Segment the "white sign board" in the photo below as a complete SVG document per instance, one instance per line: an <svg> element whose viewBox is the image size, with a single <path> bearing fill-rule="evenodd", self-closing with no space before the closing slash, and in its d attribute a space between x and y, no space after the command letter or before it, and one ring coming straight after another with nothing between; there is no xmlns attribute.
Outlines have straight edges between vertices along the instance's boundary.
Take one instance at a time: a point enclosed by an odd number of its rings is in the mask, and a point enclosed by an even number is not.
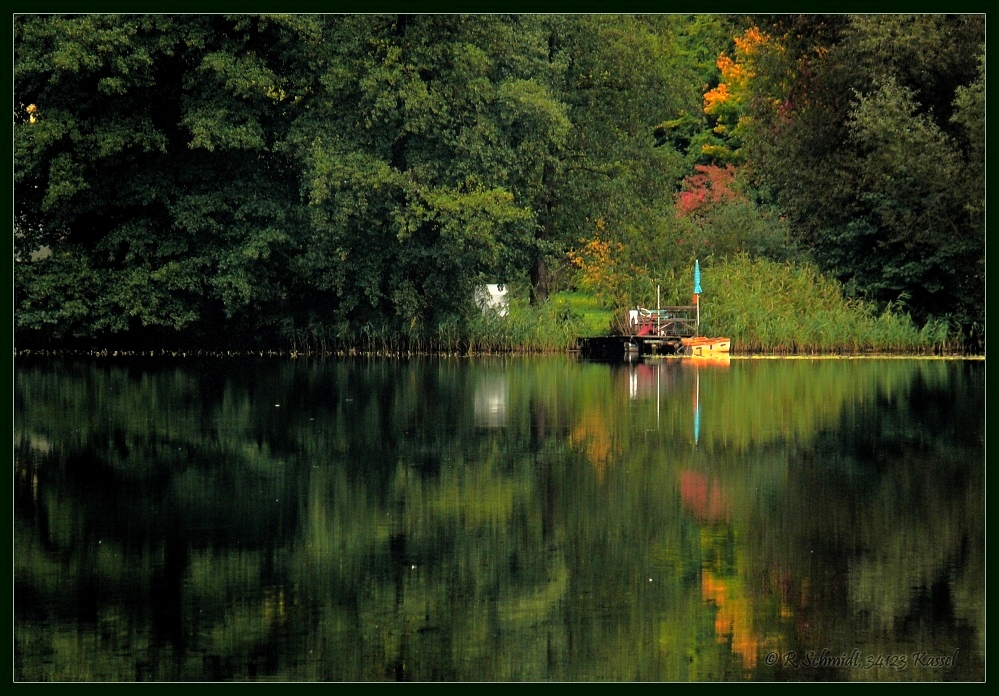
<svg viewBox="0 0 999 696"><path fill-rule="evenodd" d="M507 316L509 311L509 300L507 288L505 284L489 284L476 288L475 299L476 303L484 313L492 312L501 317Z"/></svg>

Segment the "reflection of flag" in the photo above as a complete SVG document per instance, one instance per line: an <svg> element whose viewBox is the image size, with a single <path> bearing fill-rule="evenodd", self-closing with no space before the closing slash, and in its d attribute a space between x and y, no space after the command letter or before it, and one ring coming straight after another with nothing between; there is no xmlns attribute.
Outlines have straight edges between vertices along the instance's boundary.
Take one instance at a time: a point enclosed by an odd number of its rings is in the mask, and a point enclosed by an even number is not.
<svg viewBox="0 0 999 696"><path fill-rule="evenodd" d="M700 282L700 277L701 275L699 265L699 261L695 260L694 279L694 294L699 294L702 292Z"/></svg>
<svg viewBox="0 0 999 696"><path fill-rule="evenodd" d="M695 411L694 422L694 431L695 447L699 442L699 433L700 427L701 413L699 405L698 405Z"/></svg>
<svg viewBox="0 0 999 696"><path fill-rule="evenodd" d="M701 413L699 398L699 370L695 370L695 382L694 405L694 433L695 447L699 441L699 436Z"/></svg>

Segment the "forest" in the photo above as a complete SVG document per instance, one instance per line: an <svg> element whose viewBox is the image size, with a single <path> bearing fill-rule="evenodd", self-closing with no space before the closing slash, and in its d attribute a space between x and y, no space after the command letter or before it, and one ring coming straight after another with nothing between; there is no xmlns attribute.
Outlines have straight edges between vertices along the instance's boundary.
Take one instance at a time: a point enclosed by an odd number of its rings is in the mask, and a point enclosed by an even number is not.
<svg viewBox="0 0 999 696"><path fill-rule="evenodd" d="M483 322L473 291L484 283L505 283L517 309L570 334L580 326L577 312L554 298L571 293L592 297L611 312L654 303L659 287L672 301L690 301L690 272L696 259L705 271L704 301L718 300L710 328L744 339L745 316L814 296L833 302L796 305L788 316L816 326L837 308L900 322L933 342L985 353L985 15L975 15L267 15L24 15L14 16L14 338L16 347L278 349L307 344L327 349L468 350Z"/></svg>

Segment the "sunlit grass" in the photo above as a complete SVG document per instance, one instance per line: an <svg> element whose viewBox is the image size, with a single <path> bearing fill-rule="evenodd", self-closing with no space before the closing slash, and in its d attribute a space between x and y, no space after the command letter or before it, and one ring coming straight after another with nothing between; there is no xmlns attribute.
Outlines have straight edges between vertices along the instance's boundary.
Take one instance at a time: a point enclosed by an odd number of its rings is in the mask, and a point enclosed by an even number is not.
<svg viewBox="0 0 999 696"><path fill-rule="evenodd" d="M609 308L597 297L579 292L561 292L553 295L550 301L558 307L568 307L575 314L579 315L583 326L581 336L597 336L606 335L612 330L612 326L615 316L615 308Z"/></svg>

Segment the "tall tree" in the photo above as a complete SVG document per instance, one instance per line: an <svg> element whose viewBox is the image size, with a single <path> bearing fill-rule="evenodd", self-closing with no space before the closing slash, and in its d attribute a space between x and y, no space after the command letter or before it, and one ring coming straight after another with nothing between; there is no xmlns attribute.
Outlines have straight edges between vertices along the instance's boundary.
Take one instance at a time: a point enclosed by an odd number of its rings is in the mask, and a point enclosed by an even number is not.
<svg viewBox="0 0 999 696"><path fill-rule="evenodd" d="M675 143L661 137L661 123L700 110L699 58L690 52L685 33L690 31L691 18L679 16L583 16L572 22L558 25L552 39L566 68L561 90L574 126L553 174L549 229L554 231L553 242L564 247L582 240L584 245L599 234L606 241L622 244L629 254L635 251L631 266L640 267L657 261L637 252L651 248L666 219L672 218L672 197L687 166Z"/></svg>
<svg viewBox="0 0 999 696"><path fill-rule="evenodd" d="M980 336L984 326L984 219L980 212L984 188L983 151L976 146L984 119L983 102L975 96L984 88L984 15L783 16L763 24L764 48L752 57L751 123L747 135L749 158L758 176L775 194L821 265L859 292L882 302L905 301L917 321L949 315L967 336Z"/></svg>
<svg viewBox="0 0 999 696"><path fill-rule="evenodd" d="M546 37L538 19L531 17L470 16L357 16L327 17L320 82L323 99L296 127L295 138L306 165L305 183L312 223L308 248L300 263L300 276L316 289L314 312L344 327L372 320L386 330L419 331L445 316L460 314L469 303L474 285L488 278L505 281L527 265L535 247L536 206L544 187L545 171L570 126L563 105L554 97L544 76L548 66Z"/></svg>
<svg viewBox="0 0 999 696"><path fill-rule="evenodd" d="M335 15L309 16L141 15L19 16L15 22L15 324L19 338L104 340L117 335L155 343L182 334L195 340L259 341L295 326L318 326L348 341L375 334L418 340L471 310L472 288L486 279L529 282L535 302L547 298L549 271L579 239L592 237L598 217L615 244L643 250L672 213L672 196L688 164L672 145L656 139L656 125L700 108L704 56L692 52L689 16Z"/></svg>
<svg viewBox="0 0 999 696"><path fill-rule="evenodd" d="M221 319L252 329L275 318L284 294L282 268L301 237L303 219L298 208L298 171L282 144L295 114L307 99L307 86L297 81L311 41L317 36L313 17L122 15L46 16L20 15L15 18L15 257L15 324L23 335L40 334L51 338L90 337L122 333L163 335L196 328L208 331ZM26 259L44 246L52 255L31 264Z"/></svg>

